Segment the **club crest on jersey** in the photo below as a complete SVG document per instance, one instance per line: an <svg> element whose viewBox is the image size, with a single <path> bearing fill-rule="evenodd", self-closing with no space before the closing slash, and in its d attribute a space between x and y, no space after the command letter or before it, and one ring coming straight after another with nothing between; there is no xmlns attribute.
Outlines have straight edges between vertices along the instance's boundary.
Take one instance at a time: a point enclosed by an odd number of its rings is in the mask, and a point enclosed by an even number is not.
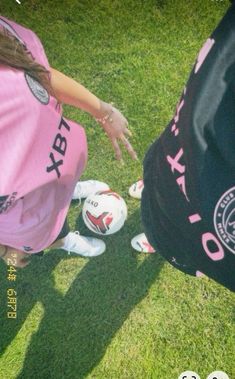
<svg viewBox="0 0 235 379"><path fill-rule="evenodd" d="M37 100L39 100L42 104L47 105L49 102L49 95L46 89L35 79L29 75L30 74L25 73L25 78L30 90Z"/></svg>
<svg viewBox="0 0 235 379"><path fill-rule="evenodd" d="M235 254L235 187L233 187L227 191L222 195L217 204L215 208L214 215L214 226L217 234L221 241L231 252Z"/></svg>

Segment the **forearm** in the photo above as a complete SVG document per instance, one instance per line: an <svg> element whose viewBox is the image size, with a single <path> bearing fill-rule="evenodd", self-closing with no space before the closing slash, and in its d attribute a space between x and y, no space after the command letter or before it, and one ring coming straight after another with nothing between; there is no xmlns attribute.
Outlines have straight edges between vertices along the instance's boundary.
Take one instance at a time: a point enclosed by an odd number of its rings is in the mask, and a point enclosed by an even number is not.
<svg viewBox="0 0 235 379"><path fill-rule="evenodd" d="M74 106L79 108L87 112L93 116L97 118L103 117L105 115L106 111L105 103L98 98L82 85L73 79L56 70L51 67L51 84L55 94L57 98L60 102ZM108 112L108 106L107 109Z"/></svg>
<svg viewBox="0 0 235 379"><path fill-rule="evenodd" d="M137 156L131 145L125 136L131 136L126 118L122 115L120 111L108 103L104 102L98 98L87 89L79 83L56 70L51 68L51 84L54 94L60 102L77 107L87 112L96 118L97 122L101 125L108 136L112 144L116 154L116 159L120 160L122 155L118 143L118 139L122 142L130 155L133 159L137 159Z"/></svg>

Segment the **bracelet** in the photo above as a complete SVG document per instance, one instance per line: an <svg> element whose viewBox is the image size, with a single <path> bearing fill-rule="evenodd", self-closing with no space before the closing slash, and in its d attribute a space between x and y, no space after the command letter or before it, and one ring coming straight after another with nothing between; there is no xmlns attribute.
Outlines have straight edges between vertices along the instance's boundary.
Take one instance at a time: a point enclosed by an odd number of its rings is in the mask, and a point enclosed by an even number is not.
<svg viewBox="0 0 235 379"><path fill-rule="evenodd" d="M5 250L3 254L3 255L0 256L1 258L5 256L7 254L8 248L9 247L5 246Z"/></svg>
<svg viewBox="0 0 235 379"><path fill-rule="evenodd" d="M100 124L106 125L104 124L108 121L112 123L113 122L113 118L112 120L111 116L114 111L113 112L113 108L110 113L106 115L102 118L95 118L97 122L102 123Z"/></svg>

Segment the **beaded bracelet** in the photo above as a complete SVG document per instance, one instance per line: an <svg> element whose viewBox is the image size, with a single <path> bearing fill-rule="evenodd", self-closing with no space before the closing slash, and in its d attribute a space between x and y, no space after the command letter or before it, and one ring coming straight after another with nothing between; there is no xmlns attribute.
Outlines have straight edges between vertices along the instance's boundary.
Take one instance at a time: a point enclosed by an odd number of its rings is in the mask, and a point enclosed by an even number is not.
<svg viewBox="0 0 235 379"><path fill-rule="evenodd" d="M113 120L111 117L112 113L114 112L113 109L112 109L110 114L105 115L103 118L96 118L96 121L104 125L107 121L111 122L112 124Z"/></svg>
<svg viewBox="0 0 235 379"><path fill-rule="evenodd" d="M5 250L3 254L4 255L0 255L1 258L5 256L7 254L8 248L9 247L5 246Z"/></svg>

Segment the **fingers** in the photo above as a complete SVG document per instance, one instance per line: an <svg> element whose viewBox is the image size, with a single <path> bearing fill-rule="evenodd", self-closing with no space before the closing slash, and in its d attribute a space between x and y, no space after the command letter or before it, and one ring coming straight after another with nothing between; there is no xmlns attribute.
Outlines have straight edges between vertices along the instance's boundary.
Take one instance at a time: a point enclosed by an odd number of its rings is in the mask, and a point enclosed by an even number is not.
<svg viewBox="0 0 235 379"><path fill-rule="evenodd" d="M138 160L137 154L134 150L132 146L128 140L125 136L124 134L120 137L121 140L128 152L132 159L137 160ZM126 120L126 129L125 127L124 132L128 137L132 137L132 133L131 132L128 128L128 123Z"/></svg>
<svg viewBox="0 0 235 379"><path fill-rule="evenodd" d="M122 156L122 154L116 138L115 139L111 139L112 144L115 152L116 159L120 161Z"/></svg>
<svg viewBox="0 0 235 379"><path fill-rule="evenodd" d="M137 160L139 160L138 159L137 155L132 146L125 136L123 134L120 138L120 139L128 152L132 159ZM120 161L122 157L121 149L120 148L118 142L116 138L112 138L111 140L115 153L116 159Z"/></svg>
<svg viewBox="0 0 235 379"><path fill-rule="evenodd" d="M138 159L137 155L132 146L125 136L124 135L120 137L122 138L120 138L125 147L132 159L137 160L138 160Z"/></svg>
<svg viewBox="0 0 235 379"><path fill-rule="evenodd" d="M118 142L121 142L118 140L121 140L131 158L135 160L139 160L138 159L137 155L127 138L132 137L132 133L131 132L128 128L128 122L126 119L116 108L112 107L113 111L112 116L112 118L108 118L105 123L102 123L102 126L111 141L113 147L115 152L116 158L116 159L120 161L122 157L122 153Z"/></svg>
<svg viewBox="0 0 235 379"><path fill-rule="evenodd" d="M130 137L132 137L132 133L131 132L127 127L124 132L126 133L124 134L126 134Z"/></svg>

